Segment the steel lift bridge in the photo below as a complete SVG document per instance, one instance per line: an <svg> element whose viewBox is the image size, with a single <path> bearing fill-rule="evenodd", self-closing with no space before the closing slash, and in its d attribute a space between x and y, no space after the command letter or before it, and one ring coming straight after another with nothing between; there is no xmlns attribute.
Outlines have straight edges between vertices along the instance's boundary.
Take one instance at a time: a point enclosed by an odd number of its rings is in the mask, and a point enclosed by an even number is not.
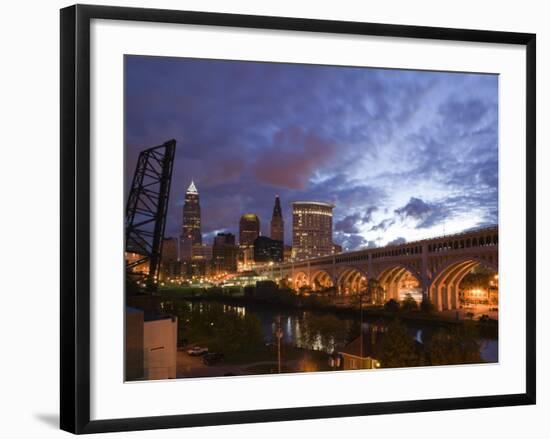
<svg viewBox="0 0 550 439"><path fill-rule="evenodd" d="M126 277L132 279L140 279L145 283L147 292L155 292L157 288L157 281L160 269L164 234L168 205L175 152L176 141L172 139L160 145L141 151L137 163L127 201L125 227L125 246L126 254L134 254L131 258L126 257Z"/></svg>

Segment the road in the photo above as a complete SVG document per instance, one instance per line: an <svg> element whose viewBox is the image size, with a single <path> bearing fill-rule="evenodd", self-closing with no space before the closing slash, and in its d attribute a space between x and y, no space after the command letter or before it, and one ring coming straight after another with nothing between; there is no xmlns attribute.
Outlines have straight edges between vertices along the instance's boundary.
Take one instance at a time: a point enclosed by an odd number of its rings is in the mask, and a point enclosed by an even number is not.
<svg viewBox="0 0 550 439"><path fill-rule="evenodd" d="M210 366L206 366L202 361L202 357L197 357L188 355L185 348L177 351L177 367L176 374L177 378L198 377L213 377L237 375L245 375L256 374L246 369L253 368L263 367L277 371L277 363L274 361L262 361L239 365L222 363ZM288 360L282 364L284 371L293 371L297 372L302 370L303 366L299 360Z"/></svg>

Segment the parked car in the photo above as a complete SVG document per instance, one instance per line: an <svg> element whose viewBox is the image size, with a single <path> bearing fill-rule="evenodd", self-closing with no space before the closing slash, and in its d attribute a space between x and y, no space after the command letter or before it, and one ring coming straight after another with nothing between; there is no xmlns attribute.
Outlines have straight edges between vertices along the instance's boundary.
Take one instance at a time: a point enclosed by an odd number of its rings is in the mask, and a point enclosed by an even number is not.
<svg viewBox="0 0 550 439"><path fill-rule="evenodd" d="M188 350L187 351L188 355L193 356L200 356L208 353L208 349L207 347L195 346Z"/></svg>
<svg viewBox="0 0 550 439"><path fill-rule="evenodd" d="M219 363L223 361L223 354L219 353L208 353L203 356L202 360L205 365L210 366L208 365L213 365Z"/></svg>

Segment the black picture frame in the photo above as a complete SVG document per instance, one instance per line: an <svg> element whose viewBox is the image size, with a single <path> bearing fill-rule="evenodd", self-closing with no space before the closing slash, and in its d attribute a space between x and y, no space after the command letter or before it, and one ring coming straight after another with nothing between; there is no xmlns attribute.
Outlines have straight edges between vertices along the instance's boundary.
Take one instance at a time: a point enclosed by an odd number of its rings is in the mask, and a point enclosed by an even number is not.
<svg viewBox="0 0 550 439"><path fill-rule="evenodd" d="M522 33L412 26L214 13L102 6L76 5L61 9L60 31L61 137L61 243L61 276L60 425L62 429L77 434L166 428L296 420L332 417L340 417L536 404L535 282L536 234L535 150L536 138L536 35L528 33ZM515 394L406 401L213 413L188 414L120 419L90 420L90 133L90 23L92 19L121 20L314 32L509 44L526 46L526 161L527 165L526 256L526 392Z"/></svg>

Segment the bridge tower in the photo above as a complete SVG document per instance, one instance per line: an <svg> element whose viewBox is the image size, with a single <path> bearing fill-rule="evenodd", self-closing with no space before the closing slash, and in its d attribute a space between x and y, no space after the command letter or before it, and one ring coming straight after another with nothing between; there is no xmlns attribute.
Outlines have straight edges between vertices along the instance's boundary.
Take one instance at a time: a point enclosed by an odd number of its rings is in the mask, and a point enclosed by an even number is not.
<svg viewBox="0 0 550 439"><path fill-rule="evenodd" d="M137 257L126 260L126 270L127 276L135 274L133 270L137 267L147 267L144 274L148 292L155 292L157 287L156 283L160 268L162 248L175 152L176 141L172 139L160 145L141 151L137 163L127 201L125 227L125 252L136 254Z"/></svg>

